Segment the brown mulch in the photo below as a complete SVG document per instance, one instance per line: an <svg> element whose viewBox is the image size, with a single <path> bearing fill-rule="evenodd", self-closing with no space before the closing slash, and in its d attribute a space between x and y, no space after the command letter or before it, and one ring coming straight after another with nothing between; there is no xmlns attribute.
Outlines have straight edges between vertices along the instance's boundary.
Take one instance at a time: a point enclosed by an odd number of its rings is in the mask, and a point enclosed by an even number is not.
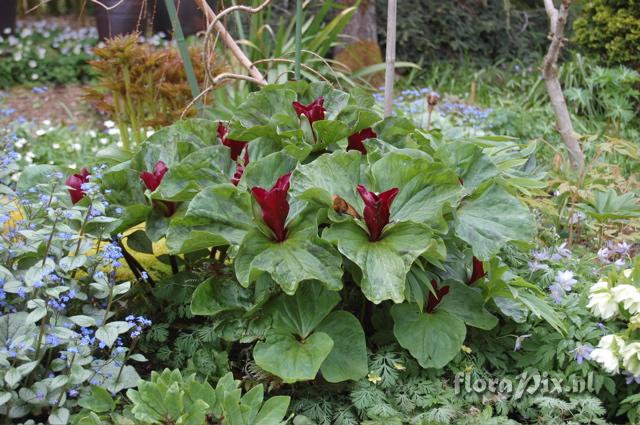
<svg viewBox="0 0 640 425"><path fill-rule="evenodd" d="M66 125L95 122L100 120L99 116L83 98L83 88L79 85L70 85L66 86L50 87L45 93L33 93L32 88L22 87L15 87L5 90L0 98L0 109L16 109L13 113L7 116L0 114L0 126L4 126L21 116L30 121L40 121L49 120L53 123Z"/></svg>

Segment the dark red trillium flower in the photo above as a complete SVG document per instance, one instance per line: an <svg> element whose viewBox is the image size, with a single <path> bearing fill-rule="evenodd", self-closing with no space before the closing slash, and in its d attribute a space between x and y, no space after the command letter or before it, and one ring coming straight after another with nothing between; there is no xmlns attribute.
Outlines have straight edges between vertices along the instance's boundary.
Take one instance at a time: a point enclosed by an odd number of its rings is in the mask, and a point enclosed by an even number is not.
<svg viewBox="0 0 640 425"><path fill-rule="evenodd" d="M431 292L429 292L426 309L426 313L432 313L433 311L442 300L449 292L449 286L444 286L438 290L438 286L435 280L432 280L431 283L433 288L437 295L435 295Z"/></svg>
<svg viewBox="0 0 640 425"><path fill-rule="evenodd" d="M220 121L217 128L217 133L223 145L229 147L231 150L231 159L237 162L237 160L245 146L246 146L248 142L240 141L233 140L226 137L229 131L227 127Z"/></svg>
<svg viewBox="0 0 640 425"><path fill-rule="evenodd" d="M472 274L470 278L468 283L470 285L481 279L486 276L487 273L486 273L484 269L483 264L477 257L473 256L472 261L473 265Z"/></svg>
<svg viewBox="0 0 640 425"><path fill-rule="evenodd" d="M287 198L288 191L290 186L290 177L291 173L287 173L279 178L271 189L267 190L261 187L253 187L251 190L254 197L262 209L262 216L265 223L272 231L276 241L281 242L285 240L287 236L287 231L285 227L285 223L289 212L289 204Z"/></svg>
<svg viewBox="0 0 640 425"><path fill-rule="evenodd" d="M364 185L358 185L357 189L365 204L363 215L366 224L369 231L370 241L374 242L379 240L385 226L389 223L390 217L390 211L391 203L399 192L399 188L393 188L378 195L373 192L368 191Z"/></svg>
<svg viewBox="0 0 640 425"><path fill-rule="evenodd" d="M140 177L143 182L148 189L153 192L159 187L164 176L169 169L166 164L162 161L158 161L155 166L153 172L146 171L140 172ZM176 209L176 203L169 201L161 201L165 208L165 216L169 217L175 213Z"/></svg>
<svg viewBox="0 0 640 425"><path fill-rule="evenodd" d="M308 105L304 105L296 101L293 102L292 105L295 111L298 116L305 115L311 124L316 121L324 120L326 110L323 105L324 101L324 97L320 97Z"/></svg>
<svg viewBox="0 0 640 425"><path fill-rule="evenodd" d="M78 203L86 194L84 190L82 190L82 185L88 183L89 178L90 174L87 168L83 167L80 172L72 175L68 177L65 183L70 189L68 190L73 204Z"/></svg>
<svg viewBox="0 0 640 425"><path fill-rule="evenodd" d="M236 169L234 174L231 180L231 183L236 186L237 186L239 182L243 175L245 168L249 163L248 148L245 152L243 162L242 164L239 160L236 165Z"/></svg>
<svg viewBox="0 0 640 425"><path fill-rule="evenodd" d="M348 142L347 151L354 150L359 150L364 156L367 152L363 142L364 140L377 137L377 134L370 128L366 128L348 137Z"/></svg>

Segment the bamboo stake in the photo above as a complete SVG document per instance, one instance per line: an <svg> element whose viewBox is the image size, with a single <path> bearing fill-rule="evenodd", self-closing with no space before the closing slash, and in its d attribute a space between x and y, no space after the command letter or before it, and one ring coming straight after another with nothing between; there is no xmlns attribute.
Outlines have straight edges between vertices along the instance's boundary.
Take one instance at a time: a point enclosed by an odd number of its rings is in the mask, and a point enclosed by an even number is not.
<svg viewBox="0 0 640 425"><path fill-rule="evenodd" d="M301 65L302 43L302 37L303 15L303 0L297 0L296 11L296 22L295 45L295 79L300 81L301 73Z"/></svg>
<svg viewBox="0 0 640 425"><path fill-rule="evenodd" d="M393 101L393 95L395 71L396 49L396 24L397 0L389 0L388 3L386 53L386 66L385 77L384 100L384 116L388 117L392 115Z"/></svg>

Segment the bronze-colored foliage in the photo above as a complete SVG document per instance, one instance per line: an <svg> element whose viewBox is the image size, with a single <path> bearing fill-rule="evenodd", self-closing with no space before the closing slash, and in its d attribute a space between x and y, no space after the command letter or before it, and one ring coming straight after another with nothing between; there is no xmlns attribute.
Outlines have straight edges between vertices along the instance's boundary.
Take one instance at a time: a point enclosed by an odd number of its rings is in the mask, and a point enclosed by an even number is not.
<svg viewBox="0 0 640 425"><path fill-rule="evenodd" d="M138 42L138 34L118 36L108 40L105 46L93 49L98 58L90 64L98 72L98 83L85 90L85 97L100 110L111 115L118 124L125 145L128 145L130 136L137 144L144 139L144 129L148 127L161 127L173 123L182 116L194 116L196 112L195 107L191 106L186 110L193 98L186 74L182 59L176 47L167 47L161 48ZM197 46L190 46L189 51L196 78L201 84L204 79L206 71L201 52ZM214 75L224 71L224 66L215 57L209 65ZM211 98L203 98L204 103L210 102Z"/></svg>

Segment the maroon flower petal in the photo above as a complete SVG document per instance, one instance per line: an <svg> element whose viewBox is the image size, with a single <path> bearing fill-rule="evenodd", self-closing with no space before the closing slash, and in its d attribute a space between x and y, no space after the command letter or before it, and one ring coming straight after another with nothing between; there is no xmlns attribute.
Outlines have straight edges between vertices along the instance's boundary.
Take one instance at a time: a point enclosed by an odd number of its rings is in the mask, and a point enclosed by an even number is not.
<svg viewBox="0 0 640 425"><path fill-rule="evenodd" d="M360 151L363 155L368 153L364 145L363 141L367 139L377 137L377 134L370 128L366 128L348 137L348 142L347 151L354 150Z"/></svg>
<svg viewBox="0 0 640 425"><path fill-rule="evenodd" d="M155 166L153 172L144 171L140 173L140 177L143 182L148 189L153 192L159 187L164 176L169 169L166 164L162 161L158 161Z"/></svg>
<svg viewBox="0 0 640 425"><path fill-rule="evenodd" d="M245 170L245 167L249 164L248 147L244 152L244 156L243 163L239 162L237 162L235 172L231 180L231 183L236 186L238 185L242 177Z"/></svg>
<svg viewBox="0 0 640 425"><path fill-rule="evenodd" d="M473 256L472 261L473 265L472 274L469 280L468 284L470 285L481 279L486 276L487 273L486 273L484 269L483 264L477 257Z"/></svg>
<svg viewBox="0 0 640 425"><path fill-rule="evenodd" d="M86 191L82 190L82 185L88 182L90 174L87 168L83 167L80 172L69 176L65 182L66 186L69 187L68 191L70 195L71 200L74 205L80 201L86 195Z"/></svg>
<svg viewBox="0 0 640 425"><path fill-rule="evenodd" d="M243 148L249 143L247 142L234 140L226 137L228 133L228 128L220 121L217 128L217 133L220 138L223 145L228 147L232 150L230 155L232 160L236 161L242 152Z"/></svg>
<svg viewBox="0 0 640 425"><path fill-rule="evenodd" d="M370 241L376 241L380 239L384 227L389 223L390 217L390 209L392 202L399 192L399 188L393 188L378 195L373 192L368 191L364 185L358 185L357 189L365 204L363 215L366 224L369 231Z"/></svg>
<svg viewBox="0 0 640 425"><path fill-rule="evenodd" d="M449 286L445 286L439 289L435 280L431 281L432 286L436 293L435 297L432 292L429 292L426 309L426 313L432 313L433 311L442 300L449 292Z"/></svg>
<svg viewBox="0 0 640 425"><path fill-rule="evenodd" d="M299 102L295 101L292 104L295 111L298 116L305 115L311 124L316 121L323 120L325 119L326 110L323 105L324 103L324 97L319 97L311 103L307 105L304 105Z"/></svg>
<svg viewBox="0 0 640 425"><path fill-rule="evenodd" d="M289 204L287 198L288 191L290 186L290 177L291 173L287 173L279 178L271 189L267 190L261 187L252 187L252 193L262 210L262 217L266 225L272 230L274 237L277 242L281 242L285 240L287 236L285 225L289 210Z"/></svg>

